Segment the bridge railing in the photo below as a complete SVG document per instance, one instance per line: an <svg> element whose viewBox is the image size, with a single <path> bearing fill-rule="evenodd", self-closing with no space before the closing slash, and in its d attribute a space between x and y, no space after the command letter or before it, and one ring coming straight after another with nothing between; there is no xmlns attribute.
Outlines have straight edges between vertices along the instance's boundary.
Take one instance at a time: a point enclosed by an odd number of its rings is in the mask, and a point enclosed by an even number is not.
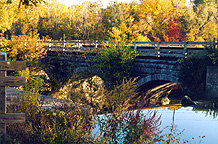
<svg viewBox="0 0 218 144"><path fill-rule="evenodd" d="M192 53L204 53L204 45L210 44L207 42L134 42L134 49L138 51L138 53L142 56L146 56L165 57L175 57L180 58L190 56L194 54Z"/></svg>
<svg viewBox="0 0 218 144"><path fill-rule="evenodd" d="M144 56L163 57L174 57L179 58L188 57L192 55L194 54L192 53L204 53L204 46L210 43L208 42L164 42L160 41L154 42L133 41L128 41L125 43L133 49L134 49L138 52L140 56ZM101 47L105 44L107 44L107 41L99 41L79 40L72 40L68 41L62 40L64 41L39 41L35 42L37 47L38 43L43 43L44 47L48 48L48 50L53 51L51 50L66 51L72 51L70 52L76 51L85 52L90 52L94 49L100 48ZM24 44L25 46L28 41L25 41Z"/></svg>
<svg viewBox="0 0 218 144"><path fill-rule="evenodd" d="M204 46L210 43L208 42L164 42L160 41L154 42L148 42L136 41L132 42L127 40L126 44L137 51L138 52L140 56L144 56L163 57L172 57L181 58L193 55L193 53L204 53ZM90 51L96 48L102 47L103 45L108 43L105 41L89 41L79 40L76 40L72 41L46 41L42 42L49 45L46 46L51 50L53 48L61 50L65 50L68 48L67 50L80 51Z"/></svg>

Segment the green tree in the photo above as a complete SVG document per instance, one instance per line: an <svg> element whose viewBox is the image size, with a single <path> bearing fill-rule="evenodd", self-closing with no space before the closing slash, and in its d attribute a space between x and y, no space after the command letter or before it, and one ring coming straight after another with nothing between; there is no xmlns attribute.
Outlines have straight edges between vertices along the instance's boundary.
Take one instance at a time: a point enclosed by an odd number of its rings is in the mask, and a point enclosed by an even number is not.
<svg viewBox="0 0 218 144"><path fill-rule="evenodd" d="M13 34L18 35L27 35L31 36L37 34L38 30L37 27L39 19L39 17L44 13L41 13L41 11L40 7L36 7L32 8L33 7L27 7L21 6L20 8L16 10L17 16L17 18L15 22L13 23L12 28L11 30Z"/></svg>

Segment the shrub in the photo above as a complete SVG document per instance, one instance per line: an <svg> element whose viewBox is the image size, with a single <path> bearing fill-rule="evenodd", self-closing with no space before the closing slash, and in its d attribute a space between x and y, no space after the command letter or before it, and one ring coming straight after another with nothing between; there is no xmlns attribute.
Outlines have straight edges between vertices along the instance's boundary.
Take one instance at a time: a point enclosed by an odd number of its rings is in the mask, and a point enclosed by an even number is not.
<svg viewBox="0 0 218 144"><path fill-rule="evenodd" d="M218 42L214 40L213 42L210 42L210 44L205 46L205 50L207 55L211 60L212 64L217 65L218 63Z"/></svg>
<svg viewBox="0 0 218 144"><path fill-rule="evenodd" d="M72 105L69 107L64 104L57 109L49 110L42 109L38 102L37 95L22 95L18 100L18 105L11 105L7 108L9 112L15 112L12 110L16 109L21 112L25 112L26 116L26 122L23 124L7 125L11 128L7 130L7 134L9 137L8 141L11 143L15 142L16 143L30 143L34 144L43 143L73 143L71 142L80 143L91 143L92 141L89 135L90 131L92 130L93 116L88 110L84 110L83 108L78 106L76 107Z"/></svg>
<svg viewBox="0 0 218 144"><path fill-rule="evenodd" d="M46 79L36 73L35 71L30 71L27 67L26 70L18 71L15 73L13 74L16 75L25 77L27 81L25 86L19 88L22 90L28 91L36 93L38 93L42 91L43 91L44 87L44 79Z"/></svg>
<svg viewBox="0 0 218 144"><path fill-rule="evenodd" d="M97 121L97 127L99 127L99 129L100 133L98 135L96 139L102 143L145 143L153 140L155 133L158 129L158 127L160 124L160 116L157 115L156 111L145 114L142 113L142 107L137 110L132 110L126 111L125 107L129 107L127 103L123 103L120 107L121 108L117 109L111 113L98 116Z"/></svg>
<svg viewBox="0 0 218 144"><path fill-rule="evenodd" d="M99 49L98 53L97 51L97 56L96 60L97 64L95 65L93 69L94 73L102 78L105 82L107 88L112 89L113 89L115 85L120 84L121 84L123 79L125 78L129 79L131 75L131 69L133 66L133 62L135 57L138 55L135 50L131 50L130 47L131 46L126 46L126 42L124 41L119 42L115 40L113 41L109 41L108 46L106 45L104 45L104 47Z"/></svg>
<svg viewBox="0 0 218 144"><path fill-rule="evenodd" d="M102 111L105 113L101 115L95 111L89 108L91 107L80 104L74 104L68 101L60 104L54 102L55 109L44 109L36 94L30 94L18 96L17 103L9 105L7 111L9 112L24 112L26 115L26 122L23 124L8 124L7 131L8 143L80 143L90 143L88 144L97 143L143 143L166 142L161 135L157 136L160 123L160 116L158 116L156 111L150 111L147 113L143 113L142 109L144 104L143 102L137 104L138 108L134 105L135 101L131 103L132 98L136 94L134 90L134 80L127 81L123 80L123 84L114 88L114 90L105 93L108 98L104 101L114 108L109 111ZM162 135L168 138L172 138L173 129L170 134ZM95 127L99 128L97 135L93 131Z"/></svg>
<svg viewBox="0 0 218 144"><path fill-rule="evenodd" d="M181 82L182 86L187 94L191 96L191 98L196 100L197 99L202 98L205 96L206 78L206 72L207 66L213 64L217 65L218 61L218 56L217 43L214 39L214 41L210 43L211 44L205 46L205 54L201 55L196 53L192 55L192 56L185 59L179 60L179 62L181 66L181 68L179 72L179 81Z"/></svg>
<svg viewBox="0 0 218 144"><path fill-rule="evenodd" d="M10 60L22 60L31 61L31 62L40 58L46 54L46 51L40 43L37 47L36 44L38 37L38 35L33 36L31 37L24 35L20 35L18 36L12 36L11 40L7 40L4 44L0 46L1 50L2 51L7 52L9 61ZM26 40L26 44L25 46L25 42Z"/></svg>
<svg viewBox="0 0 218 144"><path fill-rule="evenodd" d="M199 54L195 54L185 59L182 59L180 62L181 68L179 72L179 81L180 81L182 86L184 89L184 93L185 93L195 100L200 98L204 97L205 88L206 82L206 73L207 61L207 57L203 56Z"/></svg>

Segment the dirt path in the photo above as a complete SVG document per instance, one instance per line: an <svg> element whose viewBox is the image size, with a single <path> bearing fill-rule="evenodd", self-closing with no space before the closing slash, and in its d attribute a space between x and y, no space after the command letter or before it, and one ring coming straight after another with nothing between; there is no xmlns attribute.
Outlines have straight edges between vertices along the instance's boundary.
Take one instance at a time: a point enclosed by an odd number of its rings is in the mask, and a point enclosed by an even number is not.
<svg viewBox="0 0 218 144"><path fill-rule="evenodd" d="M43 95L37 95L37 97L40 101L40 105L41 105L45 108L51 108L55 107L60 106L65 102L67 101L60 99L58 99L51 97ZM6 87L6 96L7 104L12 104L10 103L16 102L14 101L18 98L16 97L27 95L31 95L29 94L35 95L31 93L26 91L19 90L14 88Z"/></svg>

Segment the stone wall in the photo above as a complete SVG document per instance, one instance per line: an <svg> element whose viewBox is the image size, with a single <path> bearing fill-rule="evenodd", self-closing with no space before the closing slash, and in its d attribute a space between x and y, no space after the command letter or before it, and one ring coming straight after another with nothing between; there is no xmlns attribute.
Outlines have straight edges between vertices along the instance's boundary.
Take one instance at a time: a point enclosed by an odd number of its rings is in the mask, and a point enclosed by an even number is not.
<svg viewBox="0 0 218 144"><path fill-rule="evenodd" d="M178 79L178 73L180 69L180 67L177 61L177 59L162 58L141 56L138 56L134 61L134 66L132 69L132 77L138 77L138 85L140 86L150 81L157 80L164 80L173 82L179 84ZM94 64L89 60L94 57L96 56L94 54L90 54L88 55L84 53L74 52L63 52L48 51L47 55L42 61L47 69L45 69L46 73L51 77L51 76L57 79L59 79L64 76L66 77L64 78L70 78L70 76L74 73L87 69L90 65ZM52 76L55 71L56 76ZM58 76L57 74L58 71Z"/></svg>
<svg viewBox="0 0 218 144"><path fill-rule="evenodd" d="M138 85L140 86L150 81L157 80L164 80L173 82L178 83L178 75L180 68L179 63L178 65L177 60L164 59L158 58L159 59L154 59L143 57L137 57L134 62L135 65L132 70L133 70L133 77L139 77Z"/></svg>
<svg viewBox="0 0 218 144"><path fill-rule="evenodd" d="M87 55L86 56L84 52L68 52L52 51L48 51L46 56L40 60L42 69L43 67L43 69L52 80L58 80L62 79L63 82L68 80L73 74L78 72L88 70L88 68L91 64L90 60L94 55L91 54Z"/></svg>
<svg viewBox="0 0 218 144"><path fill-rule="evenodd" d="M206 84L206 96L210 98L216 98L214 97L218 98L218 66L208 66L207 69Z"/></svg>

